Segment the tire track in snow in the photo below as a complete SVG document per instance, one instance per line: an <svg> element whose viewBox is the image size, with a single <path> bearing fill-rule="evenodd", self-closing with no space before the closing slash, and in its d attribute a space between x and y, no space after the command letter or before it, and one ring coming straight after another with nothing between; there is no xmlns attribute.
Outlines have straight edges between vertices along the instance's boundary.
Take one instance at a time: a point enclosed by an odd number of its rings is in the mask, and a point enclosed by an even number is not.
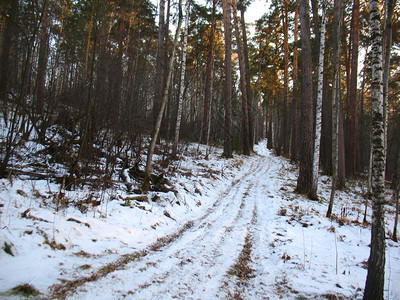
<svg viewBox="0 0 400 300"><path fill-rule="evenodd" d="M194 226L184 231L180 237L156 251L150 252L139 261L132 262L126 265L125 270L118 270L95 282L84 285L82 294L75 294L76 298L116 298L125 296L138 299L174 297L199 298L207 289L207 294L218 296L221 292L219 288L226 273L241 251L246 233L246 229L251 221L256 201L253 190L259 190L254 185L265 172L266 159L255 157L245 174L235 181L218 197L213 206L201 217L194 222ZM100 286L107 286L107 288L95 289Z"/></svg>
<svg viewBox="0 0 400 300"><path fill-rule="evenodd" d="M236 262L230 268L221 287L225 291L227 299L262 299L267 297L267 293L252 292L260 285L263 285L265 281L264 272L260 272L256 262L261 259L266 259L265 255L261 258L260 253L264 255L268 252L264 245L268 245L270 239L269 226L269 222L264 221L277 213L274 205L274 201L270 196L272 191L278 187L273 186L271 179L278 170L270 168L278 165L272 163L273 157L262 157L264 167L262 176L256 176L254 182L255 188L252 192L252 196L255 200L252 219L247 228L246 242L243 246L242 251Z"/></svg>
<svg viewBox="0 0 400 300"><path fill-rule="evenodd" d="M280 218L278 214L279 206L273 195L279 194L280 185L276 185L276 176L281 171L282 165L272 161L275 158L271 157L266 171L264 180L259 182L259 189L256 190L256 205L258 209L258 217L255 223L249 229L252 235L253 246L252 249L252 260L250 265L254 270L254 277L247 282L242 288L241 293L246 299L262 299L267 298L271 295L271 291L278 286L285 288L287 283L285 273L277 273L270 270L269 265L275 265L277 261L281 261L281 254L275 252L273 244L274 239L273 232L278 229L277 225Z"/></svg>

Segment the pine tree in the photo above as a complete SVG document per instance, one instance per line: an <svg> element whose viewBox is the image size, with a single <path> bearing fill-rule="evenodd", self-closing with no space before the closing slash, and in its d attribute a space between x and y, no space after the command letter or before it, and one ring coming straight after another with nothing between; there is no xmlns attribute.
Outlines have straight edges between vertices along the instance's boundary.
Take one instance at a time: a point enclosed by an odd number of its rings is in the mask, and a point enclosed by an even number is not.
<svg viewBox="0 0 400 300"><path fill-rule="evenodd" d="M312 180L313 143L313 96L312 73L312 60L310 33L310 27L309 4L307 0L300 0L299 3L300 10L301 38L301 42L302 50L301 54L302 60L302 72L303 76L302 85L301 120L301 137L300 160L299 174L297 184L297 189L299 193L310 194L311 190Z"/></svg>
<svg viewBox="0 0 400 300"><path fill-rule="evenodd" d="M228 158L232 157L232 151L233 153L232 144L232 68L231 61L232 57L231 52L231 0L222 0L223 11L224 19L224 28L225 50L225 110L224 146L224 150L223 155Z"/></svg>

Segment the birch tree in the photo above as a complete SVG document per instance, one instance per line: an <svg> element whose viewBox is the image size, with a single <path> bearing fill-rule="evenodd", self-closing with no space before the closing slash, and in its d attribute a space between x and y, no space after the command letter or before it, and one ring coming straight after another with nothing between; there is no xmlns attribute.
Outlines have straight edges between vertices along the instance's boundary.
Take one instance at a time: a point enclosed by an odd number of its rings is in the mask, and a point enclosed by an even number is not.
<svg viewBox="0 0 400 300"><path fill-rule="evenodd" d="M316 107L315 128L314 152L313 163L313 178L311 192L311 199L317 199L318 181L319 164L320 156L321 129L322 123L322 104L323 92L324 64L325 42L326 20L326 4L325 0L322 0L322 16L321 25L319 57L318 74L317 99Z"/></svg>
<svg viewBox="0 0 400 300"><path fill-rule="evenodd" d="M383 102L382 53L382 36L380 28L380 13L378 0L370 0L369 4L370 12L370 30L372 45L372 80L371 84L372 106L372 179L372 224L371 233L370 256L368 262L368 271L364 293L364 300L372 299L376 300L383 299L384 291L385 257L385 234L384 211L384 201L385 203L384 190L385 160Z"/></svg>
<svg viewBox="0 0 400 300"><path fill-rule="evenodd" d="M178 107L176 124L172 156L176 156L177 152L179 137L182 117L182 113L183 109L182 110L184 94L185 80L186 61L187 43L188 30L189 22L190 0L186 3L186 14L184 34L183 42L182 55L181 72L180 77L181 87L179 92Z"/></svg>

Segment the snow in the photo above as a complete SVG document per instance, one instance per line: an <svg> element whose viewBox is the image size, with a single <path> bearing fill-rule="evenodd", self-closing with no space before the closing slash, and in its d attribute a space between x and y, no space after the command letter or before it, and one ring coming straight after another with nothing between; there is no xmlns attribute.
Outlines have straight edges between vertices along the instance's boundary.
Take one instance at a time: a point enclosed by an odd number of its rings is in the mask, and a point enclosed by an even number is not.
<svg viewBox="0 0 400 300"><path fill-rule="evenodd" d="M350 182L348 190L337 192L334 208L335 219L325 218L330 189L330 177L320 177L319 202L310 200L294 192L297 176L297 167L285 159L274 155L264 141L255 146L256 153L248 157L237 155L229 160L221 158L222 149L215 148L205 160L206 147L201 145L191 145L182 160L173 162L176 172L168 178L176 192L150 192L148 202L137 201L124 189L111 189L101 192L87 189L78 191L60 191L60 185L44 180L29 180L22 178L4 179L0 181L0 246L10 245L13 256L0 250L0 297L8 298L10 289L20 284L29 283L47 297L53 297L54 286L70 280L78 284L67 295L69 299L169 299L173 298L202 299L228 298L236 295L246 299L287 299L310 298L323 299L330 295L361 300L366 278L365 264L369 257L370 227L362 225L364 207L362 195L363 187ZM387 239L385 299L400 299L400 244ZM245 237L250 237L250 260L243 262L250 267L248 277L240 278L230 271L238 263L238 258L244 251ZM120 262L127 254L135 258L95 280L86 280L106 266ZM387 205L387 233L393 229L394 207ZM92 200L102 200L100 205L75 206L70 204ZM123 173L131 184L128 172Z"/></svg>

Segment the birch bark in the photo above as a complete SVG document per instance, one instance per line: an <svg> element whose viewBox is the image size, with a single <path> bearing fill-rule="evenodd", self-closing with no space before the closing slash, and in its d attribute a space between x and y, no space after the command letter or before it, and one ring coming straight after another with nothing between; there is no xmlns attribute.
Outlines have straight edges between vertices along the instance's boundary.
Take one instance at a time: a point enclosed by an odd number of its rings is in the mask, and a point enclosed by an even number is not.
<svg viewBox="0 0 400 300"><path fill-rule="evenodd" d="M385 257L385 234L384 211L384 204L385 200L384 193L385 155L384 128L383 93L382 62L382 36L380 28L380 13L378 0L370 0L369 4L370 12L370 29L372 45L372 80L371 84L372 102L372 197L372 222L371 237L370 256L368 262L368 271L364 293L364 299L383 299L384 291Z"/></svg>
<svg viewBox="0 0 400 300"><path fill-rule="evenodd" d="M322 16L321 25L319 58L318 73L317 101L316 106L315 131L314 149L313 168L313 178L311 192L311 199L317 199L318 182L318 178L320 155L321 129L322 125L322 102L323 94L324 64L325 42L326 20L326 2L323 0L322 3Z"/></svg>

